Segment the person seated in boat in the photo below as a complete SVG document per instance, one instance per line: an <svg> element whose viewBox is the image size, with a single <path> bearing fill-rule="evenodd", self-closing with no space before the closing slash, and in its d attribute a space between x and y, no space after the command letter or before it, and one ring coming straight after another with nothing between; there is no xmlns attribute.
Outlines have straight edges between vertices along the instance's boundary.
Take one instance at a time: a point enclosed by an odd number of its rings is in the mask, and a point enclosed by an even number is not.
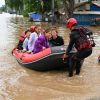
<svg viewBox="0 0 100 100"><path fill-rule="evenodd" d="M36 40L34 48L34 53L37 53L47 48L49 48L49 44L48 40L52 37L51 32L51 31L52 30L49 29L45 30L45 31L43 35L42 35Z"/></svg>
<svg viewBox="0 0 100 100"><path fill-rule="evenodd" d="M28 51L28 42L31 32L28 32L26 35L26 37L23 43L23 47L22 45L23 49L22 52L24 52Z"/></svg>
<svg viewBox="0 0 100 100"><path fill-rule="evenodd" d="M64 45L64 41L62 37L58 35L58 31L57 31L56 27L55 27L51 29L52 38L49 40L51 46L59 46Z"/></svg>
<svg viewBox="0 0 100 100"><path fill-rule="evenodd" d="M28 28L27 30L21 33L17 47L18 50L23 50L22 44L23 46L23 41L24 41L27 35L27 34L30 30Z"/></svg>
<svg viewBox="0 0 100 100"><path fill-rule="evenodd" d="M36 25L34 29L34 32L32 33L31 34L28 41L28 51L29 53L33 52L34 48L35 42L40 35L41 37L41 26L40 25Z"/></svg>

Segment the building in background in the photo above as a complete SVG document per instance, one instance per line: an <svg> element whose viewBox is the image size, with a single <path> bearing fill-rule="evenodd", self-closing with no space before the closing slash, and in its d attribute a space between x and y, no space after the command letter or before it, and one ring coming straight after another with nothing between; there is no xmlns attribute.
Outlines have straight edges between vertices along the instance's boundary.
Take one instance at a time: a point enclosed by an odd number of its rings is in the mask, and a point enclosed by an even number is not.
<svg viewBox="0 0 100 100"><path fill-rule="evenodd" d="M99 1L97 0L93 0L90 4L87 0L87 2L82 2L77 4L74 14L74 16L78 21L80 25L100 25L100 0Z"/></svg>
<svg viewBox="0 0 100 100"><path fill-rule="evenodd" d="M76 5L78 3L80 3L90 1L90 0L75 0ZM93 1L100 1L100 0L91 0Z"/></svg>
<svg viewBox="0 0 100 100"><path fill-rule="evenodd" d="M89 0L75 0L76 5L78 3L87 2Z"/></svg>

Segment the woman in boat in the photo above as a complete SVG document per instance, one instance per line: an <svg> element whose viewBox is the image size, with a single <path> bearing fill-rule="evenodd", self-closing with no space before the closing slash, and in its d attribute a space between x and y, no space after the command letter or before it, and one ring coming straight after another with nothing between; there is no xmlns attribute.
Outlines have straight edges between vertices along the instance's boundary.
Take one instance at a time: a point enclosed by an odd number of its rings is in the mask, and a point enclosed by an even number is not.
<svg viewBox="0 0 100 100"><path fill-rule="evenodd" d="M58 35L58 32L56 28L55 27L51 29L52 38L49 40L51 46L59 46L64 45L64 41L62 37Z"/></svg>
<svg viewBox="0 0 100 100"><path fill-rule="evenodd" d="M51 31L52 30L48 29L46 30L45 30L44 34L39 37L36 41L34 47L34 53L37 53L49 47L49 43L48 40L52 37L51 32Z"/></svg>
<svg viewBox="0 0 100 100"><path fill-rule="evenodd" d="M33 33L31 33L28 43L28 51L29 53L33 52L34 48L35 42L38 38L40 35L41 37L41 26L40 25L36 25Z"/></svg>

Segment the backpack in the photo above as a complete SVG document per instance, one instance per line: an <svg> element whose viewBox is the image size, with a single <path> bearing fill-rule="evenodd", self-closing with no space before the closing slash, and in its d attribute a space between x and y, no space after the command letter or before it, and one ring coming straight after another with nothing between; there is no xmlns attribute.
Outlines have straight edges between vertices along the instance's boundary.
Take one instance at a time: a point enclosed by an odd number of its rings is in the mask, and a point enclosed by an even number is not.
<svg viewBox="0 0 100 100"><path fill-rule="evenodd" d="M95 43L92 35L93 35L93 32L86 27L80 26L78 27L76 27L73 29L79 32L79 38L77 40L76 45L76 49L79 51L84 49L89 48L95 47Z"/></svg>

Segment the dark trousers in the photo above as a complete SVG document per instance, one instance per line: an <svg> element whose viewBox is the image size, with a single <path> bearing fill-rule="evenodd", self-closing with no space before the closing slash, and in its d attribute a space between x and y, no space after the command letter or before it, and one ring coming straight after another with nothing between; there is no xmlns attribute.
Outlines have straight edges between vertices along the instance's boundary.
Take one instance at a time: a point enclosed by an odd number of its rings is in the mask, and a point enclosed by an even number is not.
<svg viewBox="0 0 100 100"><path fill-rule="evenodd" d="M22 50L23 50L22 44L23 46L23 41L19 41L18 46L17 44L17 49Z"/></svg>
<svg viewBox="0 0 100 100"><path fill-rule="evenodd" d="M91 55L92 51L92 48L88 48L90 49L86 49L79 51L71 56L69 59L69 69L68 67L69 71L69 75L70 77L74 75L73 74L74 68L76 70L76 74L79 75L80 73L81 67L83 63L85 58Z"/></svg>

